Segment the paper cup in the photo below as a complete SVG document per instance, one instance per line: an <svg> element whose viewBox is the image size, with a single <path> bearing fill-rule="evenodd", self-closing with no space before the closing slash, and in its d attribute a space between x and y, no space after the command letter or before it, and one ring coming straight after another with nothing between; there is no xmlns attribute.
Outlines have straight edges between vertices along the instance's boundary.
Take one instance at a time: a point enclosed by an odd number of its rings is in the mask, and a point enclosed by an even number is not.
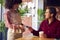
<svg viewBox="0 0 60 40"><path fill-rule="evenodd" d="M40 38L44 36L44 32L42 30L41 32L40 30L39 35Z"/></svg>

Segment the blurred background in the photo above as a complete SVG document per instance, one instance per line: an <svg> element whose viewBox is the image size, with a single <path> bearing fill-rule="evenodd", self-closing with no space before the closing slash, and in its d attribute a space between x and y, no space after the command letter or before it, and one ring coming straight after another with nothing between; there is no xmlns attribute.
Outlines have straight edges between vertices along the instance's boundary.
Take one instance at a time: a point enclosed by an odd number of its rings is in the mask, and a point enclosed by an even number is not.
<svg viewBox="0 0 60 40"><path fill-rule="evenodd" d="M31 27L36 30L38 30L39 26L42 21L43 19L44 21L44 12L46 8L47 7L48 7L52 6L56 8L57 12L56 18L60 21L60 0L22 0L22 3L20 5L18 9L19 9L20 15L21 15L23 24L24 24ZM3 17L5 10L4 12L5 8L4 6L5 0L0 0L0 40L7 40L7 30L9 30L5 27L4 23L4 19Z"/></svg>

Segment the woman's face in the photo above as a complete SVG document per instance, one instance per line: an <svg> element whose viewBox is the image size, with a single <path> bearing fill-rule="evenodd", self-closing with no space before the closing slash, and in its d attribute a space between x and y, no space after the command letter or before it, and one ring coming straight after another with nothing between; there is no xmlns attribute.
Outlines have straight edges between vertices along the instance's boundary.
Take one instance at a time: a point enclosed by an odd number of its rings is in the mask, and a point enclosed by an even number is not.
<svg viewBox="0 0 60 40"><path fill-rule="evenodd" d="M18 9L19 8L19 4L15 4L14 6L13 4L13 9Z"/></svg>

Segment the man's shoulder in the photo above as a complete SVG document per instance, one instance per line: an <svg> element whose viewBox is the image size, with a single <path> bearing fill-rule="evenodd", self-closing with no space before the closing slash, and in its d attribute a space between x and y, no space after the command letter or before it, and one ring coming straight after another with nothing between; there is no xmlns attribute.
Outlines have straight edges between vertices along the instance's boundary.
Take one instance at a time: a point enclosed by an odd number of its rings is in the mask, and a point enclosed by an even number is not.
<svg viewBox="0 0 60 40"><path fill-rule="evenodd" d="M48 21L46 20L44 20L40 23L43 24L44 24Z"/></svg>
<svg viewBox="0 0 60 40"><path fill-rule="evenodd" d="M59 23L60 23L60 21L56 19L56 22Z"/></svg>
<svg viewBox="0 0 60 40"><path fill-rule="evenodd" d="M59 28L60 26L60 21L56 19L56 24Z"/></svg>
<svg viewBox="0 0 60 40"><path fill-rule="evenodd" d="M45 20L42 21L42 23L47 22L46 18Z"/></svg>

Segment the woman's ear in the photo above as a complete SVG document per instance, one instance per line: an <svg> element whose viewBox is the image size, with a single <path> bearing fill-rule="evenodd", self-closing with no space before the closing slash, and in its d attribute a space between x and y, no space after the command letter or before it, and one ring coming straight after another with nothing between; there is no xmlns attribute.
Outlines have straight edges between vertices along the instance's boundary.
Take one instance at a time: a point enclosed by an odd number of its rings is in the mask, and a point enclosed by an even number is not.
<svg viewBox="0 0 60 40"><path fill-rule="evenodd" d="M51 14L51 17L53 17L53 14Z"/></svg>

